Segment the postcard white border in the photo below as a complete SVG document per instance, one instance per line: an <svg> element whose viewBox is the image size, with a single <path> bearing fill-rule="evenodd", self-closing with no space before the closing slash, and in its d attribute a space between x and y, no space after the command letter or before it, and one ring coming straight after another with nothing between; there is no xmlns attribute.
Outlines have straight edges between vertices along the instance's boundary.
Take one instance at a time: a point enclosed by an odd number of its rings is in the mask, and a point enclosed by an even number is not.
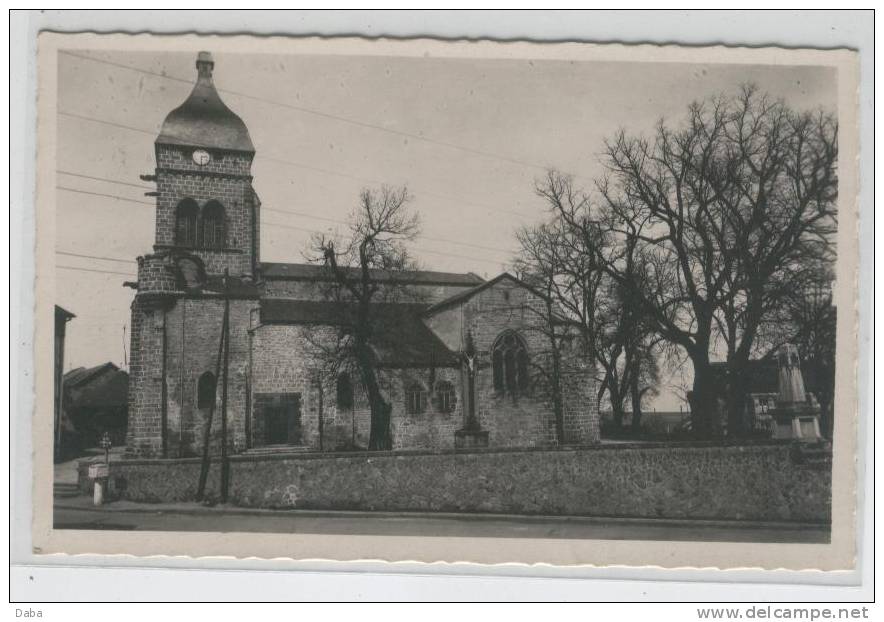
<svg viewBox="0 0 884 622"><path fill-rule="evenodd" d="M711 547L697 543L655 543L598 541L494 540L456 538L383 538L362 536L328 538L324 536L286 536L270 545L267 534L238 534L234 545L214 534L165 534L160 548L150 534L124 534L53 532L40 517L47 516L44 503L51 503L51 490L33 492L36 503L34 540L43 552L55 551L151 555L171 552L167 545L189 543L185 554L278 557L301 559L379 559L466 560L483 563L498 563L506 559L523 563L659 565L670 567L771 567L770 559L777 558L774 567L825 568L850 566L853 559L853 513L855 421L849 421L850 429L836 429L833 529L833 542L829 545L772 545L782 550L775 556L767 544L763 555L750 551L760 545L726 544ZM421 54L428 51L437 56L460 57L477 55L514 57L697 62L698 56L705 62L730 62L835 65L839 70L839 108L841 116L841 154L857 153L856 118L856 86L859 74L852 53L773 49L693 48L573 44L542 45L527 43L449 43L432 40L409 41L327 40L311 39L224 37L225 50L255 51L256 44L264 51L277 51L277 45L296 53L399 54ZM47 271L45 245L54 241L53 223L45 219L46 205L55 179L40 177L38 197L39 211L38 266L37 344L46 343L46 326L51 327L52 290L51 259ZM845 197L856 196L856 163L843 157L841 196L838 275L855 274L857 258L843 249L853 249L856 229L856 203L844 204ZM64 46L97 48L122 45L195 50L212 44L205 39L116 35L96 41L93 35L80 35L76 46L65 40ZM39 102L39 171L54 171L54 116L50 93L41 88ZM845 349L839 337L837 401L840 407L848 402L855 413L854 366L842 361L855 361L855 339ZM54 85L54 50L60 39L52 35L40 42L41 63L47 63L44 77ZM851 286L847 296L838 291L839 309L855 309L855 280L839 278L839 283ZM856 314L839 313L839 335L855 335ZM51 348L37 349L35 361L37 369L51 369ZM40 443L35 443L35 479L39 480L47 465ZM37 417L34 421L35 438L46 438L46 419ZM508 558L503 545L518 547L519 555ZM38 401L38 412L47 412L45 399ZM46 382L38 372L37 383Z"/></svg>

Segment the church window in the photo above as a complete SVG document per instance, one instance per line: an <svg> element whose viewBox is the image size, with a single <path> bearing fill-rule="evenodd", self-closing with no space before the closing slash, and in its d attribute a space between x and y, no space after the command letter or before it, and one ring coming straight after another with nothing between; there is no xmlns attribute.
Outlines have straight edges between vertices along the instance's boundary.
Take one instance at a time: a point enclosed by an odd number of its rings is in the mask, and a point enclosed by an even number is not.
<svg viewBox="0 0 884 622"><path fill-rule="evenodd" d="M197 405L199 409L209 409L215 400L216 390L216 380L214 375L210 372L205 372L200 377L198 381L197 392Z"/></svg>
<svg viewBox="0 0 884 622"><path fill-rule="evenodd" d="M195 201L191 199L184 199L178 205L176 211L176 220L175 241L177 246L194 247L197 242L197 225L199 208Z"/></svg>
<svg viewBox="0 0 884 622"><path fill-rule="evenodd" d="M223 206L216 201L211 201L203 208L202 219L202 245L206 248L220 249L226 246L225 214Z"/></svg>
<svg viewBox="0 0 884 622"><path fill-rule="evenodd" d="M507 331L499 336L492 349L492 373L495 392L501 395L507 394L514 396L527 393L530 386L529 359L526 345L520 336L512 331Z"/></svg>
<svg viewBox="0 0 884 622"><path fill-rule="evenodd" d="M503 394L504 390L503 351L500 349L494 349L492 353L492 361L493 381L495 392Z"/></svg>
<svg viewBox="0 0 884 622"><path fill-rule="evenodd" d="M446 413L453 412L455 408L457 399L454 387L449 381L441 381L436 384L435 393L436 408L439 412Z"/></svg>
<svg viewBox="0 0 884 622"><path fill-rule="evenodd" d="M354 402L354 395L353 386L349 374L345 372L343 372L338 375L336 388L337 408L348 410L353 408Z"/></svg>
<svg viewBox="0 0 884 622"><path fill-rule="evenodd" d="M427 399L427 392L420 384L414 383L407 388L405 396L406 400L406 412L409 414L421 414L426 411Z"/></svg>

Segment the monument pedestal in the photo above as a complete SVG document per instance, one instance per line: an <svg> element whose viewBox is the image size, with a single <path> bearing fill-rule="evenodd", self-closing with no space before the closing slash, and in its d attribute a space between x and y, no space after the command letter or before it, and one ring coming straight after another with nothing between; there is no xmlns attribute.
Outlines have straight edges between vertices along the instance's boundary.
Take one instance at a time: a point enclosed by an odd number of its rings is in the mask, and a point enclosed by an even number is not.
<svg viewBox="0 0 884 622"><path fill-rule="evenodd" d="M801 404L792 406L777 407L769 412L776 424L776 431L775 438L797 440L805 442L815 442L822 439L819 422L819 410L807 404Z"/></svg>

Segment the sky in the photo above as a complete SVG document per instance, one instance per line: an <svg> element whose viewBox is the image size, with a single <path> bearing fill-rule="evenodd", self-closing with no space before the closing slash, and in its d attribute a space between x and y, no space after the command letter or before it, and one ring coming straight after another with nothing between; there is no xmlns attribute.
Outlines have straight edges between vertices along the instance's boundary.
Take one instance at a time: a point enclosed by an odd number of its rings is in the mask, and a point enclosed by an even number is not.
<svg viewBox="0 0 884 622"><path fill-rule="evenodd" d="M818 67L564 61L234 54L213 48L215 81L224 102L246 122L255 146L254 186L262 201L261 260L300 263L311 231L341 228L356 205L361 188L406 184L414 198L410 207L420 215L423 233L412 249L425 269L475 273L490 278L504 271L517 248L514 233L520 226L545 220L545 204L533 194L534 181L552 167L575 175L577 183L588 187L601 170L599 159L604 139L621 128L636 134L649 133L660 118L677 124L692 101L735 90L748 81L799 109L836 109L835 71ZM125 362L132 291L122 283L135 278L135 258L152 250L154 231L153 199L143 194L153 188L138 177L155 169L153 142L167 113L187 99L196 76L194 53L76 51L59 53L56 228L57 303L77 315L68 325L65 368ZM655 407L678 410L676 396L664 390Z"/></svg>

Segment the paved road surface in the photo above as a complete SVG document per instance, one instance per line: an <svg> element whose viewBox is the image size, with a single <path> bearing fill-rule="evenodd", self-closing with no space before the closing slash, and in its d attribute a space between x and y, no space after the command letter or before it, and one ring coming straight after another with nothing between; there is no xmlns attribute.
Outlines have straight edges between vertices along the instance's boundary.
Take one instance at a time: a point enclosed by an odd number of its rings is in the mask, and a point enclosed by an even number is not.
<svg viewBox="0 0 884 622"><path fill-rule="evenodd" d="M55 529L166 531L220 531L389 535L422 535L476 537L511 537L589 539L610 539L763 542L799 542L822 543L829 541L829 528L811 525L790 526L775 524L747 525L702 521L689 522L625 519L518 517L501 518L485 515L441 515L346 512L257 511L245 513L236 510L189 508L159 510L144 506L115 509L113 505L94 511L81 502L77 504L57 503L55 510Z"/></svg>

